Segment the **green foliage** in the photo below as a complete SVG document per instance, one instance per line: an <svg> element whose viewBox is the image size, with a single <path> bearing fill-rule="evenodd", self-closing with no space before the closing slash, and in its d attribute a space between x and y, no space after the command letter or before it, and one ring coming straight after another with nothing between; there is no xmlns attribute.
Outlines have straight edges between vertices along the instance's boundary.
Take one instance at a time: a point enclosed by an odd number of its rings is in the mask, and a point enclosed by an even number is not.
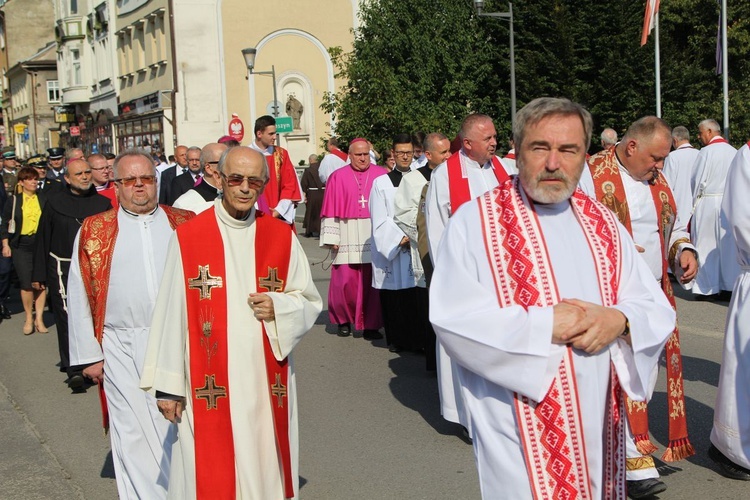
<svg viewBox="0 0 750 500"><path fill-rule="evenodd" d="M325 95L323 109L334 114L336 133L347 141L359 135L369 138L380 152L390 147L390 138L399 132L440 131L452 137L466 113L477 111L494 116L502 150L510 129L508 20L476 16L471 0L372 0L361 5L361 26L355 35L353 52L345 53L339 48L329 49L339 76L349 82L337 93ZM594 115L596 132L609 125L621 133L638 117L655 113L654 33L645 46L639 47L645 0L595 0L526 0L513 3L518 108L538 96L566 96L586 106ZM722 122L722 78L714 72L718 8L716 0L662 0L660 16L662 115L671 126L684 125L695 133L698 121L710 117ZM728 19L731 141L737 145L750 137L750 0L730 1ZM507 2L485 1L485 12L507 12Z"/></svg>

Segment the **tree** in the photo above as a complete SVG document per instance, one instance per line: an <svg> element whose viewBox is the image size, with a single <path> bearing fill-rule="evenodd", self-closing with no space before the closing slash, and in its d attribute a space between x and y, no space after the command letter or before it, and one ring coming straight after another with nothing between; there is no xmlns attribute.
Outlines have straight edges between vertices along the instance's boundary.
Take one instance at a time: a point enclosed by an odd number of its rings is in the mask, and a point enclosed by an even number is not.
<svg viewBox="0 0 750 500"><path fill-rule="evenodd" d="M326 95L323 109L336 115L338 135L350 139L356 136L368 137L381 149L390 147L390 138L398 132L441 131L452 137L465 114L481 111L494 117L502 150L504 138L510 135L508 22L476 16L471 0L412 0L408 1L374 0L362 5L362 28L356 33L353 52L331 51L340 76L349 82L338 93ZM553 0L520 0L514 3L516 67L518 107L541 95L567 97L586 106L594 116L596 132L609 125L622 134L629 124L641 116L655 114L654 35L643 48L639 42L646 0L575 1ZM719 7L715 0L663 0L660 5L661 91L663 116L671 126L686 125L693 131L700 120L712 117L722 122L722 78L715 73L715 41ZM730 1L728 18L731 140L737 145L750 137L750 0ZM506 1L485 1L485 12L508 10Z"/></svg>

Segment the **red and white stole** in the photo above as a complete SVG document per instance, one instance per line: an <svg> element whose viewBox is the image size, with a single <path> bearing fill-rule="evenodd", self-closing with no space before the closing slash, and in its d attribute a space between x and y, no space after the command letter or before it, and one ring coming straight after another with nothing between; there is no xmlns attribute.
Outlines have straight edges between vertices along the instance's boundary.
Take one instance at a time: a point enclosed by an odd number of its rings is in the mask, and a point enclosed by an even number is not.
<svg viewBox="0 0 750 500"><path fill-rule="evenodd" d="M85 218L80 231L78 255L81 275L92 315L95 336L101 346L102 341L112 261L119 227L117 220L118 210L114 209ZM173 230L178 226L194 217L193 212L162 205L159 207L164 211ZM103 426L106 433L109 428L108 410L105 394L105 386L103 381L98 384Z"/></svg>
<svg viewBox="0 0 750 500"><path fill-rule="evenodd" d="M451 155L447 161L447 168L450 198L450 204L451 216L462 205L472 199L470 189L468 174L463 168L460 151L457 151ZM492 159L493 170L500 186L510 178L499 160L493 154Z"/></svg>
<svg viewBox="0 0 750 500"><path fill-rule="evenodd" d="M234 447L230 409L230 385L228 370L226 274L223 242L213 207L197 216L191 223L177 230L185 278L189 338L191 391L189 396L193 401L197 499L236 499ZM286 283L291 249L291 231L289 225L256 211L255 262L258 292L270 291L282 292ZM260 393L256 397L269 397L271 404L277 448L286 498L294 498L294 480L292 476L289 438L288 359L278 361L274 356L263 322L261 324L268 389L267 395ZM260 360L246 360L250 363Z"/></svg>
<svg viewBox="0 0 750 500"><path fill-rule="evenodd" d="M340 149L334 147L329 153L333 154L338 157L345 162L347 162L349 158L349 156Z"/></svg>
<svg viewBox="0 0 750 500"><path fill-rule="evenodd" d="M696 454L689 440L685 408L682 369L682 361L678 327L676 326L665 347L668 361L667 366L669 443L662 456L662 460L670 462L683 459ZM588 165L591 171L596 198L615 213L621 224L632 234L632 228L626 196L615 148L600 152L591 158ZM675 241L670 250L669 244L676 216L676 204L671 190L661 171L656 178L649 183L651 193L657 215L658 230L662 252L662 266L661 287L672 307L676 310L676 304L670 279L668 275L668 264L674 261L678 245L682 243L690 243L686 238ZM638 451L645 456L657 450L656 446L650 441L647 403L634 401L627 398L628 419Z"/></svg>
<svg viewBox="0 0 750 500"><path fill-rule="evenodd" d="M520 433L532 493L535 499L593 499L587 460L572 348L567 347L556 376L545 397L539 403L519 394L515 395L516 417ZM488 259L493 273L500 306L549 307L561 302L543 235L531 201L521 192L518 177L514 177L478 198ZM571 205L589 244L595 265L603 306L610 306L616 303L621 264L621 245L614 215L577 189L571 199ZM619 382L613 365L610 367L610 391L605 419L604 480L602 498L625 498L624 406Z"/></svg>

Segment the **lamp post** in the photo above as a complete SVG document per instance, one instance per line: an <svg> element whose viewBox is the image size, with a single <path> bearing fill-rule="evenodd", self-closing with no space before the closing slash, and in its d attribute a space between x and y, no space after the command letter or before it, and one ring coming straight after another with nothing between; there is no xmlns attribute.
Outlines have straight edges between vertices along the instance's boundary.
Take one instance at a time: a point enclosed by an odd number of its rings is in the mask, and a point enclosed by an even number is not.
<svg viewBox="0 0 750 500"><path fill-rule="evenodd" d="M474 5L478 16L505 19L509 20L509 35L510 57L510 85L511 115L512 127L515 128L516 108L516 93L515 70L514 43L514 24L512 3L508 2L508 12L497 12L487 13L483 12L484 4L484 0L474 0Z"/></svg>
<svg viewBox="0 0 750 500"><path fill-rule="evenodd" d="M279 115L276 84L275 69L273 65L271 71L254 71L255 64L255 60L257 53L257 49L253 48L246 48L241 51L245 60L245 63L248 70L249 74L264 75L269 75L272 77L273 91L273 115L276 119Z"/></svg>

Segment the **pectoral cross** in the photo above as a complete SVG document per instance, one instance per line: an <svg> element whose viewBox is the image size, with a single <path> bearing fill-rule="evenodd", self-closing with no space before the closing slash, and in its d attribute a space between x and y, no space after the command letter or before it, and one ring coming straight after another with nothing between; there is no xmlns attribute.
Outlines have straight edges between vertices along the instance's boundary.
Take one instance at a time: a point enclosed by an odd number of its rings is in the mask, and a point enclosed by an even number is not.
<svg viewBox="0 0 750 500"><path fill-rule="evenodd" d="M209 270L209 265L203 266L198 265L199 273L197 277L188 280L188 289L198 289L200 294L200 300L206 299L211 299L211 291L213 287L222 288L223 286L223 281L221 277L215 277L210 275Z"/></svg>
<svg viewBox="0 0 750 500"><path fill-rule="evenodd" d="M281 382L281 378L280 374L276 374L275 384L271 386L271 395L277 397L277 403L278 407L284 407L283 398L287 396L287 388Z"/></svg>
<svg viewBox="0 0 750 500"><path fill-rule="evenodd" d="M261 278L259 280L259 287L265 288L270 292L278 292L282 291L284 280L280 280L277 276L278 268L271 268L269 265L268 270L269 273L267 277Z"/></svg>
<svg viewBox="0 0 750 500"><path fill-rule="evenodd" d="M357 202L361 205L361 208L365 209L365 204L369 203L368 202L364 197L362 193L360 196L360 198Z"/></svg>
<svg viewBox="0 0 750 500"><path fill-rule="evenodd" d="M207 410L217 409L217 400L222 397L226 398L228 397L226 387L222 386L217 386L215 383L215 375L205 375L205 384L203 387L195 389L196 399L205 399L207 404Z"/></svg>

